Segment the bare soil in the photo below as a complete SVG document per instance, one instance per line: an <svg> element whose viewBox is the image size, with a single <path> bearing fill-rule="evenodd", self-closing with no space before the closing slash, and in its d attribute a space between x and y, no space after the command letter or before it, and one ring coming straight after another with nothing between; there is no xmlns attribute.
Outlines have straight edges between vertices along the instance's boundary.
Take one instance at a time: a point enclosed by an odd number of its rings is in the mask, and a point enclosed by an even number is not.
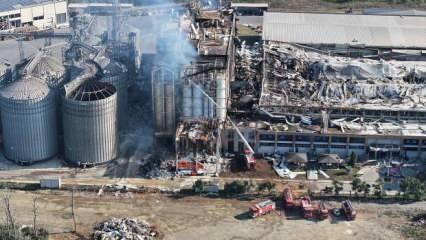
<svg viewBox="0 0 426 240"><path fill-rule="evenodd" d="M275 173L271 165L267 160L261 159L256 159L256 162L255 169L250 171L245 170L245 166L244 166L240 163L239 163L237 159L233 159L231 162L231 171L229 172L224 172L220 174L220 177L246 178L254 178L275 179L279 179L278 175Z"/></svg>
<svg viewBox="0 0 426 240"><path fill-rule="evenodd" d="M235 239L284 239L313 239L319 240L348 239L404 239L401 234L395 226L404 224L408 221L402 212L406 211L426 211L426 206L425 202L405 205L394 204L382 205L377 204L353 203L359 214L355 221L348 222L342 219L330 218L324 221L309 221L301 218L298 212L286 212L278 211L272 214L254 219L249 219L246 213L248 207L261 199L247 201L234 199L206 198L195 196L178 198L159 194L135 194L133 199L116 198L111 195L100 198L93 193L81 192L76 193L76 208L78 227L77 235L69 232L73 229L70 211L71 196L69 192L63 191L47 191L27 192L17 191L12 193L12 201L16 214L17 219L20 224L32 224L31 203L33 197L39 198L38 203L40 213L38 224L48 229L51 234L49 239L60 240L89 239L92 228L95 223L110 217L137 217L145 219L154 224L162 234L162 239L204 239L208 240ZM328 202L329 207L334 207L340 205L335 202ZM390 209L395 214L389 214Z"/></svg>

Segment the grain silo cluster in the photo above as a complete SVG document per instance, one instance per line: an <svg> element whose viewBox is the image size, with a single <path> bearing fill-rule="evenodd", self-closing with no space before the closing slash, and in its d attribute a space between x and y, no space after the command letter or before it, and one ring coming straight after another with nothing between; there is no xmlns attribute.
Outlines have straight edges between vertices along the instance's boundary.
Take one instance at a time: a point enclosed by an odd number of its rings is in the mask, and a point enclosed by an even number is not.
<svg viewBox="0 0 426 240"><path fill-rule="evenodd" d="M62 61L41 51L26 66L19 77L2 88L0 92L1 126L3 130L3 139L4 157L20 164L29 164L58 157L73 165L83 166L100 164L114 159L118 156L119 136L119 118L125 121L127 112L127 69L121 64L109 58L101 51L97 52L93 60L89 58L73 61L69 64L63 64Z"/></svg>

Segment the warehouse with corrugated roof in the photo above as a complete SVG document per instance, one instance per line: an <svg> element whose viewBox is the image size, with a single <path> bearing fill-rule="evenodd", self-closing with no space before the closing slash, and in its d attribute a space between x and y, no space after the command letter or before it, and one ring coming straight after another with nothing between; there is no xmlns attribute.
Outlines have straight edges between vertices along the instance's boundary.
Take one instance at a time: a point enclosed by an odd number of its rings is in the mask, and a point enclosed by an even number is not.
<svg viewBox="0 0 426 240"><path fill-rule="evenodd" d="M289 13L265 12L263 22L263 41L294 43L316 45L339 45L360 46L384 48L425 49L426 49L426 18L413 16L391 16L369 15L329 14L306 13Z"/></svg>

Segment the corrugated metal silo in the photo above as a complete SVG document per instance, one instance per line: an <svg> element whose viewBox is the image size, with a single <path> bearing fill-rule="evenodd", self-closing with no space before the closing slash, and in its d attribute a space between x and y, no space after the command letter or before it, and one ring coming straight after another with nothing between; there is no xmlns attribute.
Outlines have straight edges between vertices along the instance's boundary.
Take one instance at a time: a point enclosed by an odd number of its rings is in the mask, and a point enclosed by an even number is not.
<svg viewBox="0 0 426 240"><path fill-rule="evenodd" d="M1 110L3 135L5 156L10 159L22 163L30 163L50 158L56 155L58 150L57 137L56 109L55 96L50 90L47 84L40 79L31 76L27 76L4 87L0 92L1 100Z"/></svg>
<svg viewBox="0 0 426 240"><path fill-rule="evenodd" d="M64 95L62 99L64 134L65 160L78 165L93 165L103 163L115 159L118 153L118 133L117 110L117 93L116 89L112 84L93 80L89 80L74 88L71 92Z"/></svg>
<svg viewBox="0 0 426 240"><path fill-rule="evenodd" d="M43 80L50 87L53 92L55 96L57 113L57 126L59 135L62 135L63 130L62 123L62 115L60 110L61 108L61 95L60 97L61 90L67 80L66 77L66 69L62 62L57 58L47 55L45 55L40 58L40 60L34 68L31 74Z"/></svg>
<svg viewBox="0 0 426 240"><path fill-rule="evenodd" d="M103 71L103 76L101 80L102 82L106 82L110 83L114 85L117 91L118 105L118 119L120 130L127 125L128 103L128 72L125 66L115 61L108 59L104 59L103 61L99 60L100 65Z"/></svg>

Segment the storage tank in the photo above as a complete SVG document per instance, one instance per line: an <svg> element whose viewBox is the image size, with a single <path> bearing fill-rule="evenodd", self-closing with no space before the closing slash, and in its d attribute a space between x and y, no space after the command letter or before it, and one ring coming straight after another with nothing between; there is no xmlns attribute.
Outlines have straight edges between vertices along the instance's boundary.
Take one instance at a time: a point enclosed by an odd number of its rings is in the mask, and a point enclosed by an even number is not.
<svg viewBox="0 0 426 240"><path fill-rule="evenodd" d="M65 94L62 99L64 135L65 160L77 165L94 165L106 162L115 159L118 153L118 133L117 110L117 92L115 87L111 84L91 79L84 82L80 85L68 91L68 83L65 87Z"/></svg>
<svg viewBox="0 0 426 240"><path fill-rule="evenodd" d="M217 102L216 109L216 117L221 121L225 121L226 119L227 112L226 111L227 102L226 101L226 82L224 78L218 78L216 82L217 86L216 91L216 104Z"/></svg>
<svg viewBox="0 0 426 240"><path fill-rule="evenodd" d="M159 67L155 67L152 73L152 91L153 107L155 134L156 136L169 137L175 135L175 123L176 115L175 106L175 80L177 76L175 70L164 66Z"/></svg>
<svg viewBox="0 0 426 240"><path fill-rule="evenodd" d="M103 76L101 80L102 82L106 82L110 83L114 85L117 91L118 105L118 120L120 129L122 129L127 125L128 103L128 72L126 67L122 64L105 57L100 59L96 59L100 65L103 71Z"/></svg>
<svg viewBox="0 0 426 240"><path fill-rule="evenodd" d="M51 158L57 154L58 147L57 140L57 132L56 111L55 96L50 90L47 84L40 79L32 76L27 76L6 86L0 91L1 119L3 133L4 149L5 156L9 159L24 164L30 163Z"/></svg>
<svg viewBox="0 0 426 240"><path fill-rule="evenodd" d="M193 117L195 118L199 118L203 117L203 113L204 103L203 105L204 100L204 96L202 91L203 87L202 84L197 84L193 85Z"/></svg>
<svg viewBox="0 0 426 240"><path fill-rule="evenodd" d="M47 55L45 55L40 58L40 60L34 68L31 74L43 80L48 85L55 96L57 113L57 124L58 134L62 135L63 130L62 123L62 115L60 110L61 108L61 99L60 92L67 80L66 76L66 69L63 63L57 58Z"/></svg>
<svg viewBox="0 0 426 240"><path fill-rule="evenodd" d="M192 107L193 109L192 102L192 85L189 83L184 83L182 88L183 94L182 108L183 110L183 118L191 118L192 116Z"/></svg>

